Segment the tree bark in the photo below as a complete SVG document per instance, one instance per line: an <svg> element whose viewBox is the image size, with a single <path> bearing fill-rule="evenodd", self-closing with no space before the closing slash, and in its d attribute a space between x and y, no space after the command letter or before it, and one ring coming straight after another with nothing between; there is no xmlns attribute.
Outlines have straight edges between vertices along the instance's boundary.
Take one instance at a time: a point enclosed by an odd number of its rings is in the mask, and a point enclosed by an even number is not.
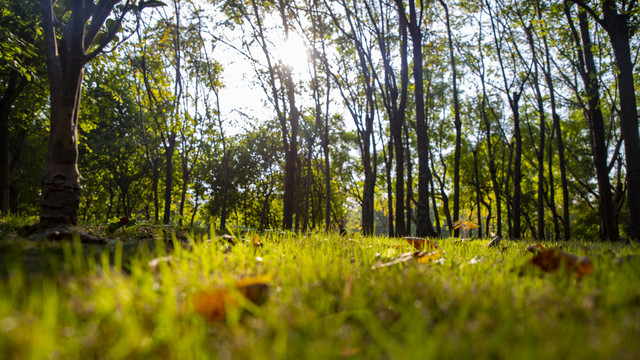
<svg viewBox="0 0 640 360"><path fill-rule="evenodd" d="M567 2L565 2L565 14L569 23L573 39L578 49L578 71L582 79L587 96L587 104L586 115L590 131L590 142L598 186L598 209L600 224L600 236L602 240L618 241L619 237L618 227L616 219L616 212L611 192L612 187L610 182L607 161L607 149L605 139L604 121L600 106L600 92L592 46L587 15L585 11L579 8L578 12L579 34L575 27Z"/></svg>
<svg viewBox="0 0 640 360"><path fill-rule="evenodd" d="M640 240L640 155L640 135L638 131L638 117L634 83L633 64L631 57L630 41L632 36L632 24L635 8L624 9L619 13L615 0L605 0L601 2L602 18L597 15L594 10L580 0L572 0L590 14L608 33L618 71L617 77L618 89L620 97L621 131L625 146L626 173L627 185L627 205L629 210L628 225L628 235L631 240ZM631 1L628 6L635 6L635 1Z"/></svg>
<svg viewBox="0 0 640 360"><path fill-rule="evenodd" d="M453 215L454 221L458 221L460 214L460 169L461 147L461 141L462 137L461 130L461 124L459 104L457 82L457 77L456 62L454 53L448 5L443 1L444 0L439 0L445 11L445 17L447 32L449 53L451 66L452 76L454 115L455 138L454 155L454 188L453 211ZM459 237L459 228L454 230L454 237Z"/></svg>
<svg viewBox="0 0 640 360"><path fill-rule="evenodd" d="M9 120L12 106L25 87L27 83L26 79L22 78L17 71L11 69L3 96L0 99L0 214L9 214L11 207L10 174L11 172Z"/></svg>

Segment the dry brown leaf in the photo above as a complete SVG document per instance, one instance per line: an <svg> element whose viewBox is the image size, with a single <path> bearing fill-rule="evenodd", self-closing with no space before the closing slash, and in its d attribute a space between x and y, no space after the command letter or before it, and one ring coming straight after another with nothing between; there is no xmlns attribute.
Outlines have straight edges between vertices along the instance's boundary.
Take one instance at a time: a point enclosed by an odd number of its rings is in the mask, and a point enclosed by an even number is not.
<svg viewBox="0 0 640 360"><path fill-rule="evenodd" d="M568 273L570 273L578 279L593 272L594 271L594 267L591 261L588 257L570 254L558 248L540 250L528 263L546 272L558 273L562 269Z"/></svg>
<svg viewBox="0 0 640 360"><path fill-rule="evenodd" d="M538 243L531 245L526 248L526 251L536 254L540 252L541 251L545 250L545 247L539 243Z"/></svg>
<svg viewBox="0 0 640 360"><path fill-rule="evenodd" d="M342 296L343 300L347 300L351 296L353 287L353 285L355 278L353 274L349 274L349 275L346 280L343 289Z"/></svg>
<svg viewBox="0 0 640 360"><path fill-rule="evenodd" d="M355 355L361 352L361 348L346 348L339 353L340 356L346 357Z"/></svg>
<svg viewBox="0 0 640 360"><path fill-rule="evenodd" d="M237 308L239 304L237 295L227 288L218 288L211 291L200 291L194 298L194 308L197 313L201 315L209 322L215 322L224 319L229 308ZM262 276L242 278L236 281L235 286L238 293L250 301L258 305L262 304L267 300L269 284L271 280L271 275L262 275Z"/></svg>
<svg viewBox="0 0 640 360"><path fill-rule="evenodd" d="M418 250L424 250L428 248L431 249L438 249L438 245L433 241L427 239L415 237L404 237L403 239L409 243L411 245Z"/></svg>

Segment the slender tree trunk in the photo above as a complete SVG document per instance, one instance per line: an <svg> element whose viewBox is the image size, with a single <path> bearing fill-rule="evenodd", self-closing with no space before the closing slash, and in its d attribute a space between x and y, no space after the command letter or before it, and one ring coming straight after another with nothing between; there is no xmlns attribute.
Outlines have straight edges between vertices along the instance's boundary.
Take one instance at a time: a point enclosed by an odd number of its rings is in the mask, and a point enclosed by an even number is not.
<svg viewBox="0 0 640 360"><path fill-rule="evenodd" d="M544 207L544 162L546 126L545 114L542 96L539 85L538 78L539 77L538 64L535 46L533 39L531 27L526 27L524 28L529 44L533 59L533 66L534 70L533 77L533 85L535 92L539 118L539 141L538 148L536 153L537 157L538 173L537 196L537 212L538 240L544 240L545 234Z"/></svg>
<svg viewBox="0 0 640 360"><path fill-rule="evenodd" d="M417 236L435 236L436 234L430 219L429 190L429 179L428 138L427 127L425 117L424 94L423 65L422 42L422 30L419 26L416 5L414 0L409 0L409 20L406 25L411 35L412 43L413 68L414 82L414 96L416 116L416 130L418 161L418 191L416 232ZM403 2L399 0L395 0L401 16L401 22L406 20L406 15ZM411 217L410 201L407 201L408 206L407 213L408 232L412 229L410 225ZM412 180L408 178L408 187ZM409 198L413 197L408 194Z"/></svg>
<svg viewBox="0 0 640 360"><path fill-rule="evenodd" d="M9 120L11 109L13 104L25 87L27 83L26 79L21 78L17 71L11 70L8 81L3 95L0 99L0 214L7 214L10 210L10 176L11 170Z"/></svg>
<svg viewBox="0 0 640 360"><path fill-rule="evenodd" d="M453 45L449 13L448 7L444 1L439 0L445 11L445 18L447 31L449 52L451 66L452 76L454 115L455 136L454 155L454 188L453 211L453 218L458 222L460 214L460 169L461 147L462 136L461 129L461 122L459 104L457 82L457 78L456 61L453 49ZM459 228L454 230L454 237L459 237Z"/></svg>
<svg viewBox="0 0 640 360"><path fill-rule="evenodd" d="M175 148L175 133L170 133L167 138L167 143L165 146L165 186L164 203L164 207L163 224L170 224L171 214L172 195L173 165L173 156Z"/></svg>
<svg viewBox="0 0 640 360"><path fill-rule="evenodd" d="M395 213L396 217L395 228L395 235L399 237L406 234L404 207L404 153L402 137L402 130L405 120L405 116L408 82L408 70L407 47L408 34L407 33L406 21L401 16L400 26L401 46L400 50L401 64L400 76L401 78L401 91L400 102L394 114L394 118L391 125L391 131L395 148L396 164L395 163L396 186L396 199Z"/></svg>
<svg viewBox="0 0 640 360"><path fill-rule="evenodd" d="M628 226L630 239L636 240L640 239L640 139L638 129L638 117L634 83L633 64L631 60L630 37L627 23L612 19L609 33L618 71L618 85L620 98L621 118L621 131L625 146L626 174L628 187L627 196L627 204L629 211ZM605 19L608 17L605 12ZM615 7L615 3L610 5Z"/></svg>
<svg viewBox="0 0 640 360"><path fill-rule="evenodd" d="M393 141L390 137L388 145L388 159L385 155L386 180L387 190L388 223L388 237L395 237L394 220L393 193L392 178L391 173L392 175L393 148L394 150Z"/></svg>
<svg viewBox="0 0 640 360"><path fill-rule="evenodd" d="M407 192L405 205L406 215L406 219L407 235L411 235L413 217L412 206L412 201L414 201L413 188L413 165L412 163L409 136L407 123L405 122L403 128L405 139L405 155L406 159L407 175L406 188ZM427 201L429 200L427 197Z"/></svg>
<svg viewBox="0 0 640 360"><path fill-rule="evenodd" d="M159 170L160 165L160 161L159 157L154 159L150 161L152 168L152 189L154 200L154 220L155 224L159 224L159 213L160 209L159 200L159 188L160 168Z"/></svg>
<svg viewBox="0 0 640 360"><path fill-rule="evenodd" d="M475 187L476 199L477 209L478 233L478 237L482 239L482 229L481 206L481 192L480 181L478 161L478 149L476 148L472 150L473 154L474 162Z"/></svg>
<svg viewBox="0 0 640 360"><path fill-rule="evenodd" d="M620 97L621 131L625 146L626 173L627 185L627 205L629 210L628 225L629 230L628 234L630 239L636 240L640 239L640 155L640 136L638 128L638 117L634 82L633 65L630 44L634 12L632 8L618 12L616 1L612 0L605 0L601 2L602 10L602 19L591 8L581 1L572 0L590 13L608 33L618 71L617 76L618 89ZM634 1L628 6L636 6Z"/></svg>
<svg viewBox="0 0 640 360"><path fill-rule="evenodd" d="M303 212L303 216L302 231L307 231L309 223L310 196L311 189L312 173L312 155L313 142L309 141L307 148L306 174L305 181L304 207Z"/></svg>
<svg viewBox="0 0 640 360"><path fill-rule="evenodd" d="M610 182L607 161L607 149L605 139L604 121L600 106L600 92L592 46L587 15L583 9L578 9L578 18L580 33L575 28L568 4L565 1L565 14L569 23L574 42L578 49L579 70L587 95L587 118L590 131L590 142L598 186L598 209L600 224L600 236L602 240L618 241L619 236L616 218L616 212L611 192L612 187Z"/></svg>
<svg viewBox="0 0 640 360"><path fill-rule="evenodd" d="M515 152L514 157L513 184L513 234L511 235L512 239L520 239L522 235L521 222L521 193L522 171L521 167L522 151L522 139L520 126L519 109L520 92L514 92L510 103L513 115L514 129Z"/></svg>

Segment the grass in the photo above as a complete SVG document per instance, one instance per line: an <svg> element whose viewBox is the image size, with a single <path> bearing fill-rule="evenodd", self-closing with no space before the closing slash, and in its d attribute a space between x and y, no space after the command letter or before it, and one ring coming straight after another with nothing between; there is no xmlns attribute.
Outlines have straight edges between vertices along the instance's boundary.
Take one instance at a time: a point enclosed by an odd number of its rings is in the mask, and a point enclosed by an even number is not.
<svg viewBox="0 0 640 360"><path fill-rule="evenodd" d="M357 358L375 359L486 358L547 359L602 358L631 359L640 357L640 259L631 257L619 265L616 257L640 253L636 246L607 243L572 242L560 244L566 252L590 256L596 271L578 280L569 275L520 270L532 256L524 251L528 243L503 241L504 249L487 248L485 240L457 243L447 239L436 240L445 253L438 261L422 265L416 262L372 269L382 259L411 250L406 243L396 239L328 236L261 235L262 247L256 248L247 242L225 249L223 242L198 236L185 243L158 235L152 246L138 244L135 251L126 252L126 244L116 240L103 247L85 247L76 240L59 243L34 243L10 237L4 224L0 252L4 275L0 279L0 359L116 359L147 358L170 359L324 359ZM239 307L228 306L224 320L210 322L194 309L194 300L204 291L232 286L237 278L271 274L268 299L261 307L241 298ZM20 258L37 253L41 271L33 271ZM170 247L172 260L150 269L149 260L166 255Z"/></svg>

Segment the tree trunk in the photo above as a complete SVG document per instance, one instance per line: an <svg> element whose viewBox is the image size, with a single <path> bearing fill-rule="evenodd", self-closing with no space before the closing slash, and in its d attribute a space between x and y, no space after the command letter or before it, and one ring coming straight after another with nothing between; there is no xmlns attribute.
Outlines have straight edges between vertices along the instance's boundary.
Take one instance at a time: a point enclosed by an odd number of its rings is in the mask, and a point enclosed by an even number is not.
<svg viewBox="0 0 640 360"><path fill-rule="evenodd" d="M539 75L538 66L538 62L536 56L536 51L531 29L531 27L524 26L532 56L534 70L533 79L533 85L536 96L537 107L539 118L539 141L538 148L536 152L538 169L537 198L537 216L538 240L544 240L545 234L544 207L544 162L546 126L545 114L542 96L538 79Z"/></svg>
<svg viewBox="0 0 640 360"><path fill-rule="evenodd" d="M83 76L83 65L78 61L69 60L65 72L50 80L50 91L51 95L50 114L51 125L48 146L48 152L43 174L40 215L40 227L47 228L62 225L76 225L80 200L80 193L79 172L77 166L78 153L77 142L77 126L81 93L81 84Z"/></svg>
<svg viewBox="0 0 640 360"><path fill-rule="evenodd" d="M510 102L511 108L513 114L514 130L513 134L515 142L514 166L513 171L513 207L512 211L513 225L513 234L511 234L511 239L520 239L522 235L521 222L521 190L522 172L521 168L522 154L522 139L520 126L519 109L520 92L514 92Z"/></svg>
<svg viewBox="0 0 640 360"><path fill-rule="evenodd" d="M9 79L5 89L4 94L0 100L0 214L6 214L10 212L11 203L10 188L10 175L11 171L10 146L9 119L11 111L11 107L25 87L27 83L26 79L21 78L17 71L10 71Z"/></svg>
<svg viewBox="0 0 640 360"><path fill-rule="evenodd" d="M629 210L628 225L629 229L628 235L631 240L640 240L640 155L640 138L638 130L638 118L634 84L633 63L631 59L630 40L630 32L627 20L622 21L621 16L627 18L628 15L612 14L611 8L616 6L613 1L605 1L609 6L603 4L603 10L605 21L608 25L608 31L618 70L618 85L620 98L621 120L621 131L625 146L626 174L628 187L627 196L627 205Z"/></svg>
<svg viewBox="0 0 640 360"><path fill-rule="evenodd" d="M447 6L443 0L439 0L445 11L445 17L447 32L449 53L451 66L452 76L454 115L455 136L454 157L454 188L453 211L453 215L454 221L458 221L460 214L460 169L461 147L461 140L462 136L461 131L461 124L459 104L457 82L456 62L453 48L453 44L450 23L449 11ZM454 230L454 237L459 237L459 228Z"/></svg>
<svg viewBox="0 0 640 360"><path fill-rule="evenodd" d="M480 179L478 165L478 149L476 148L471 151L473 152L474 164L475 186L476 198L478 229L478 238L482 238L482 229L481 206L481 194Z"/></svg>
<svg viewBox="0 0 640 360"><path fill-rule="evenodd" d="M165 145L165 186L164 203L164 207L163 224L170 224L171 214L172 194L173 160L173 155L175 147L175 140L176 136L174 132L168 135L167 143Z"/></svg>
<svg viewBox="0 0 640 360"><path fill-rule="evenodd" d="M417 236L437 236L430 218L429 191L429 179L428 138L427 127L425 117L424 94L423 65L422 42L422 30L418 22L417 10L414 0L409 0L409 20L407 24L408 29L411 35L412 44L414 86L414 96L416 115L416 128L418 163L418 191L416 232ZM396 0L396 3L401 14L401 21L407 19L402 1ZM407 213L408 232L411 230L410 222L411 216L410 202L407 201L408 206ZM412 180L408 178L408 187ZM406 194L411 198L410 194Z"/></svg>
<svg viewBox="0 0 640 360"><path fill-rule="evenodd" d="M610 182L607 161L607 149L605 141L605 135L603 115L600 109L600 92L592 46L587 15L584 10L579 9L578 18L580 33L575 28L567 2L565 5L565 14L570 26L574 42L578 48L578 60L580 65L578 69L582 79L587 96L587 118L590 131L590 142L598 186L598 209L600 224L600 236L602 240L618 241L619 236L616 218L616 212L611 192L612 187Z"/></svg>
<svg viewBox="0 0 640 360"><path fill-rule="evenodd" d="M629 9L618 12L616 1L610 0L601 1L602 13L602 19L597 15L594 10L581 1L572 0L595 18L608 34L613 51L616 65L618 70L617 75L618 90L620 95L621 131L625 146L626 173L627 185L627 205L629 210L628 225L628 235L631 240L640 240L640 156L640 135L638 131L638 118L634 84L633 65L631 54L630 43L635 13L635 2L629 2Z"/></svg>

